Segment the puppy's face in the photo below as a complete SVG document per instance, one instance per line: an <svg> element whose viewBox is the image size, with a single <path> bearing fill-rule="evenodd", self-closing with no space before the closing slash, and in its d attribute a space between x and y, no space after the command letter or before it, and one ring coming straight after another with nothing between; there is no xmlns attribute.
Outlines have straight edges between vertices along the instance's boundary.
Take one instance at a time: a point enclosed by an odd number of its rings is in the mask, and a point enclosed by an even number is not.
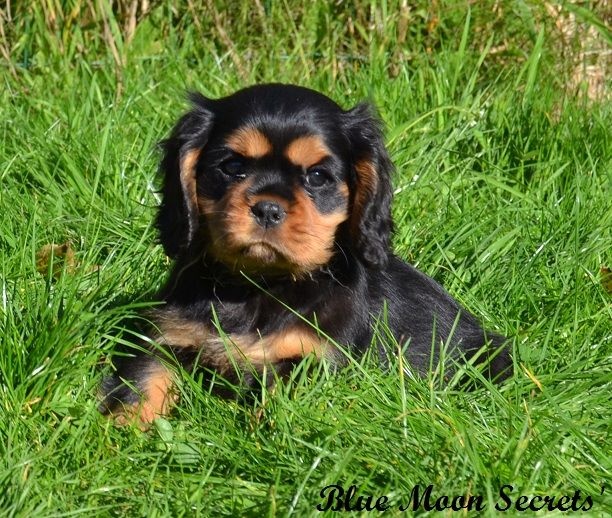
<svg viewBox="0 0 612 518"><path fill-rule="evenodd" d="M385 256L390 226L389 206L390 192L388 177L390 166L375 120L363 106L347 113L326 97L307 89L285 85L263 85L242 90L231 96L217 100L195 97L195 109L183 117L166 143L166 155L161 166L165 174L164 199L158 220L163 242L169 255L177 255L197 242L204 252L233 270L249 273L302 275L324 266L339 249L339 239L352 234L353 244L348 247L364 248L363 237L377 221L383 221L383 229L376 229L372 244L379 247L378 258ZM372 206L378 196L378 207Z"/></svg>
<svg viewBox="0 0 612 518"><path fill-rule="evenodd" d="M217 132L199 155L196 168L197 198L198 209L208 240L208 252L234 270L243 270L249 272L302 274L327 263L333 253L335 237L339 227L348 217L349 198L348 175L345 159L325 135L316 128L298 127L284 116L262 121L255 114L245 120L234 121L230 129Z"/></svg>

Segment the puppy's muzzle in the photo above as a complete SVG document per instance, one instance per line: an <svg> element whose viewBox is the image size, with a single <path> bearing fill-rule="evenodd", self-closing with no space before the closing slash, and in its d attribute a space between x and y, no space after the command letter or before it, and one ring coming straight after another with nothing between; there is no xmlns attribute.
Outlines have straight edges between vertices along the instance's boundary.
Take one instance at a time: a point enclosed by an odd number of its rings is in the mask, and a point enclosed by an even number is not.
<svg viewBox="0 0 612 518"><path fill-rule="evenodd" d="M278 203L271 201L260 201L251 207L251 212L257 224L265 229L269 229L277 226L285 220L286 216L286 212Z"/></svg>

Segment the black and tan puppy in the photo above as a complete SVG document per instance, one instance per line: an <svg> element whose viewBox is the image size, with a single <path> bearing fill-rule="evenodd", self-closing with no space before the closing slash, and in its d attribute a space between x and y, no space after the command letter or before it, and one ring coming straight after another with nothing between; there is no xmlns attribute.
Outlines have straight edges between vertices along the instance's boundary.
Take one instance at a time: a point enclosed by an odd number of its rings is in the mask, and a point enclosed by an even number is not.
<svg viewBox="0 0 612 518"><path fill-rule="evenodd" d="M405 350L407 361L420 373L435 365L442 344L451 358L465 360L479 352L488 375L499 378L509 375L512 364L499 336L485 334L479 323L433 280L397 258L390 252L392 163L385 148L379 122L369 105L361 104L347 112L322 94L297 86L274 84L250 87L217 101L193 94L193 108L181 118L163 145L163 199L157 222L165 252L176 262L160 298L165 304L149 315L152 325L148 334L155 347L116 361L116 372L104 382L103 411L147 422L168 411L172 396L173 374L161 359L160 346L166 348L186 369L198 365L248 385L261 381L264 371L283 375L305 356L313 354L340 366L346 359L333 342L358 356L372 344L374 323L384 313L389 328ZM376 352L384 362L385 349ZM222 338L215 323L224 331Z"/></svg>

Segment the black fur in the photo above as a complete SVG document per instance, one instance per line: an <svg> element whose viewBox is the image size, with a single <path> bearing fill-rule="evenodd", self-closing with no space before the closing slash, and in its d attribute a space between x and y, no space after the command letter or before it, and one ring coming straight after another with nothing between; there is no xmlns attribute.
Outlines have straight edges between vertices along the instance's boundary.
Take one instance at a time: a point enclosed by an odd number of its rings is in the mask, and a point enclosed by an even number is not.
<svg viewBox="0 0 612 518"><path fill-rule="evenodd" d="M174 128L169 138L161 142L164 155L159 169L163 175L162 194L162 200L157 219L157 225L160 235L160 239L166 253L169 257L174 258L187 248L195 236L198 226L198 216L195 209L186 198L180 175L180 161L188 151L205 145L213 125L213 113L207 108L208 100L197 94L193 94L191 98L193 103L193 109L182 117Z"/></svg>
<svg viewBox="0 0 612 518"><path fill-rule="evenodd" d="M387 265L391 234L393 227L391 212L392 191L390 178L393 170L393 165L384 144L381 125L371 106L367 104L361 104L346 113L344 117L345 127L351 146L352 163L356 164L363 159L371 162L378 175L376 190L367 192L367 198L359 216L358 232L354 244L365 263L376 268L383 268Z"/></svg>

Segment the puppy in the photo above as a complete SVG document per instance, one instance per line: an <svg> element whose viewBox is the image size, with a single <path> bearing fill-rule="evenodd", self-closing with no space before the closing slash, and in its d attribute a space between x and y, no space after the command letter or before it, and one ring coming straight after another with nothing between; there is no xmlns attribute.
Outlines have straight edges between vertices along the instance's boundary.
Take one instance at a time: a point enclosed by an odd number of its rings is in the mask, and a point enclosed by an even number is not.
<svg viewBox="0 0 612 518"><path fill-rule="evenodd" d="M372 345L375 322L383 318L414 370L423 374L437 363L442 348L448 357L462 362L476 356L487 375L500 380L511 373L511 360L501 337L485 333L477 321L436 282L392 254L390 249L392 192L390 178L393 167L383 141L380 122L367 103L345 111L326 96L296 85L269 84L250 87L215 101L194 93L191 110L178 121L169 138L162 143L163 200L156 220L165 253L176 261L160 299L164 304L149 315L148 344L115 362L115 373L104 381L102 410L124 419L134 419L144 424L169 411L173 397L173 375L167 364L168 356L187 369L199 367L250 388L287 374L304 356L313 355L339 366L346 362L345 350L358 357ZM375 352L383 363L393 352L380 345Z"/></svg>

